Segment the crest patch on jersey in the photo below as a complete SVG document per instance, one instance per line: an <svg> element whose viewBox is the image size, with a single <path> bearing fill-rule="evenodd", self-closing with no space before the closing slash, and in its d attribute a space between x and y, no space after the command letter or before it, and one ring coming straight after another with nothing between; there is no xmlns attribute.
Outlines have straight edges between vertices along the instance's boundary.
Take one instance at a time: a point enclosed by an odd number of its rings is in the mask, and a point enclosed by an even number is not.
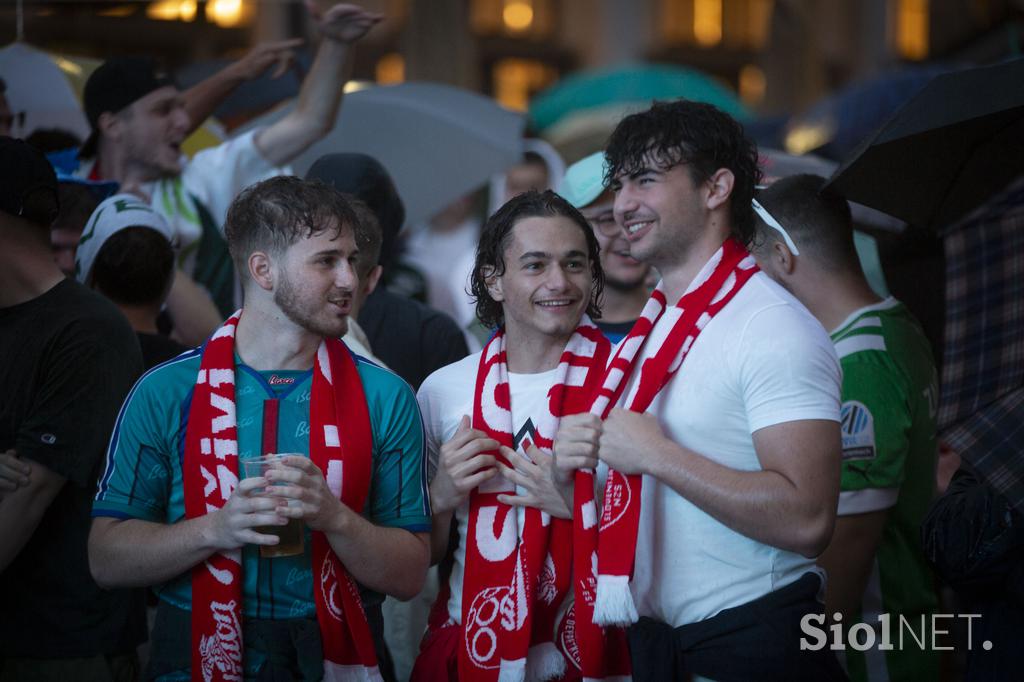
<svg viewBox="0 0 1024 682"><path fill-rule="evenodd" d="M862 403L858 401L843 402L841 409L841 423L842 455L843 461L851 461L873 459L876 454L873 420L873 416L869 409Z"/></svg>

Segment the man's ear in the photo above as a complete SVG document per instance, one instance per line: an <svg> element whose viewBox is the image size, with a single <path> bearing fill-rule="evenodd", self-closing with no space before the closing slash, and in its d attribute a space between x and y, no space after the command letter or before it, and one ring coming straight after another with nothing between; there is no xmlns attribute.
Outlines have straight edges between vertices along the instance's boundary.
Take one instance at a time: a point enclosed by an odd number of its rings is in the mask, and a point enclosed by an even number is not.
<svg viewBox="0 0 1024 682"><path fill-rule="evenodd" d="M247 259L248 272L252 280L261 288L267 291L271 291L274 286L274 276L271 259L267 253L260 251L254 251Z"/></svg>
<svg viewBox="0 0 1024 682"><path fill-rule="evenodd" d="M97 129L104 137L116 140L120 133L120 129L122 121L120 117L115 113L107 111L100 114L97 120Z"/></svg>
<svg viewBox="0 0 1024 682"><path fill-rule="evenodd" d="M706 205L709 210L713 210L728 202L734 186L735 178L734 174L729 170L725 168L720 168L710 177L706 184L708 190L708 194L706 200Z"/></svg>
<svg viewBox="0 0 1024 682"><path fill-rule="evenodd" d="M383 271L382 266L378 265L372 269L364 279L361 286L363 298L367 297L376 289Z"/></svg>
<svg viewBox="0 0 1024 682"><path fill-rule="evenodd" d="M778 272L782 273L788 276L793 274L796 266L796 258L792 253L788 246L782 241L774 241L771 247L770 256Z"/></svg>
<svg viewBox="0 0 1024 682"><path fill-rule="evenodd" d="M493 266L483 266L481 273L484 279L488 293L494 302L502 302L504 299L502 288L501 280Z"/></svg>

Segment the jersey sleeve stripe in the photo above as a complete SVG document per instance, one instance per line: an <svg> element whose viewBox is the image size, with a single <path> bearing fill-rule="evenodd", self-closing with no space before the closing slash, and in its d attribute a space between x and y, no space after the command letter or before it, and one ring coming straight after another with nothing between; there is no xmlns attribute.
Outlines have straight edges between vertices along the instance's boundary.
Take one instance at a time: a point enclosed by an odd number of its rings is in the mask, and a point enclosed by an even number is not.
<svg viewBox="0 0 1024 682"><path fill-rule="evenodd" d="M876 316L869 316L861 319L856 322L850 327L848 331L868 327L881 327L882 323L881 318Z"/></svg>
<svg viewBox="0 0 1024 682"><path fill-rule="evenodd" d="M841 359L858 352L873 350L878 351L886 351L886 346L884 337L876 334L863 334L853 336L840 340L835 343L835 349L838 357Z"/></svg>
<svg viewBox="0 0 1024 682"><path fill-rule="evenodd" d="M884 510L894 506L898 500L899 488L874 488L872 489L848 490L840 491L837 513L840 516L850 515Z"/></svg>

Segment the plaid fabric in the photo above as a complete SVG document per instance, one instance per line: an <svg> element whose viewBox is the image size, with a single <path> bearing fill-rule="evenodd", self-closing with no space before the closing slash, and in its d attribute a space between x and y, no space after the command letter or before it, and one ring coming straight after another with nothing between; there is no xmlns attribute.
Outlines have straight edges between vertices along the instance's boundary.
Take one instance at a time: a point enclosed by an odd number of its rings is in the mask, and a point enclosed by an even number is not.
<svg viewBox="0 0 1024 682"><path fill-rule="evenodd" d="M946 260L946 316L942 390L937 423L944 439L978 470L979 474L1016 506L1024 508L1024 419L1024 177L1019 178L981 208L943 232Z"/></svg>

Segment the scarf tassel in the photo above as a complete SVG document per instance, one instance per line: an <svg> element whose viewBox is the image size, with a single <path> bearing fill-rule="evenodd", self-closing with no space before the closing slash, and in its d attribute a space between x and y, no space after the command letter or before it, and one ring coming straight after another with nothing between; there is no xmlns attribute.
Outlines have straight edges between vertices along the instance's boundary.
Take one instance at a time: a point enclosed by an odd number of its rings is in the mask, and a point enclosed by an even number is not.
<svg viewBox="0 0 1024 682"><path fill-rule="evenodd" d="M565 657L553 642L547 642L531 647L527 660L525 676L525 682L544 682L561 677L566 672L566 661Z"/></svg>
<svg viewBox="0 0 1024 682"><path fill-rule="evenodd" d="M599 575L596 588L593 622L602 626L611 626L626 627L636 622L639 617L630 591L628 575Z"/></svg>

